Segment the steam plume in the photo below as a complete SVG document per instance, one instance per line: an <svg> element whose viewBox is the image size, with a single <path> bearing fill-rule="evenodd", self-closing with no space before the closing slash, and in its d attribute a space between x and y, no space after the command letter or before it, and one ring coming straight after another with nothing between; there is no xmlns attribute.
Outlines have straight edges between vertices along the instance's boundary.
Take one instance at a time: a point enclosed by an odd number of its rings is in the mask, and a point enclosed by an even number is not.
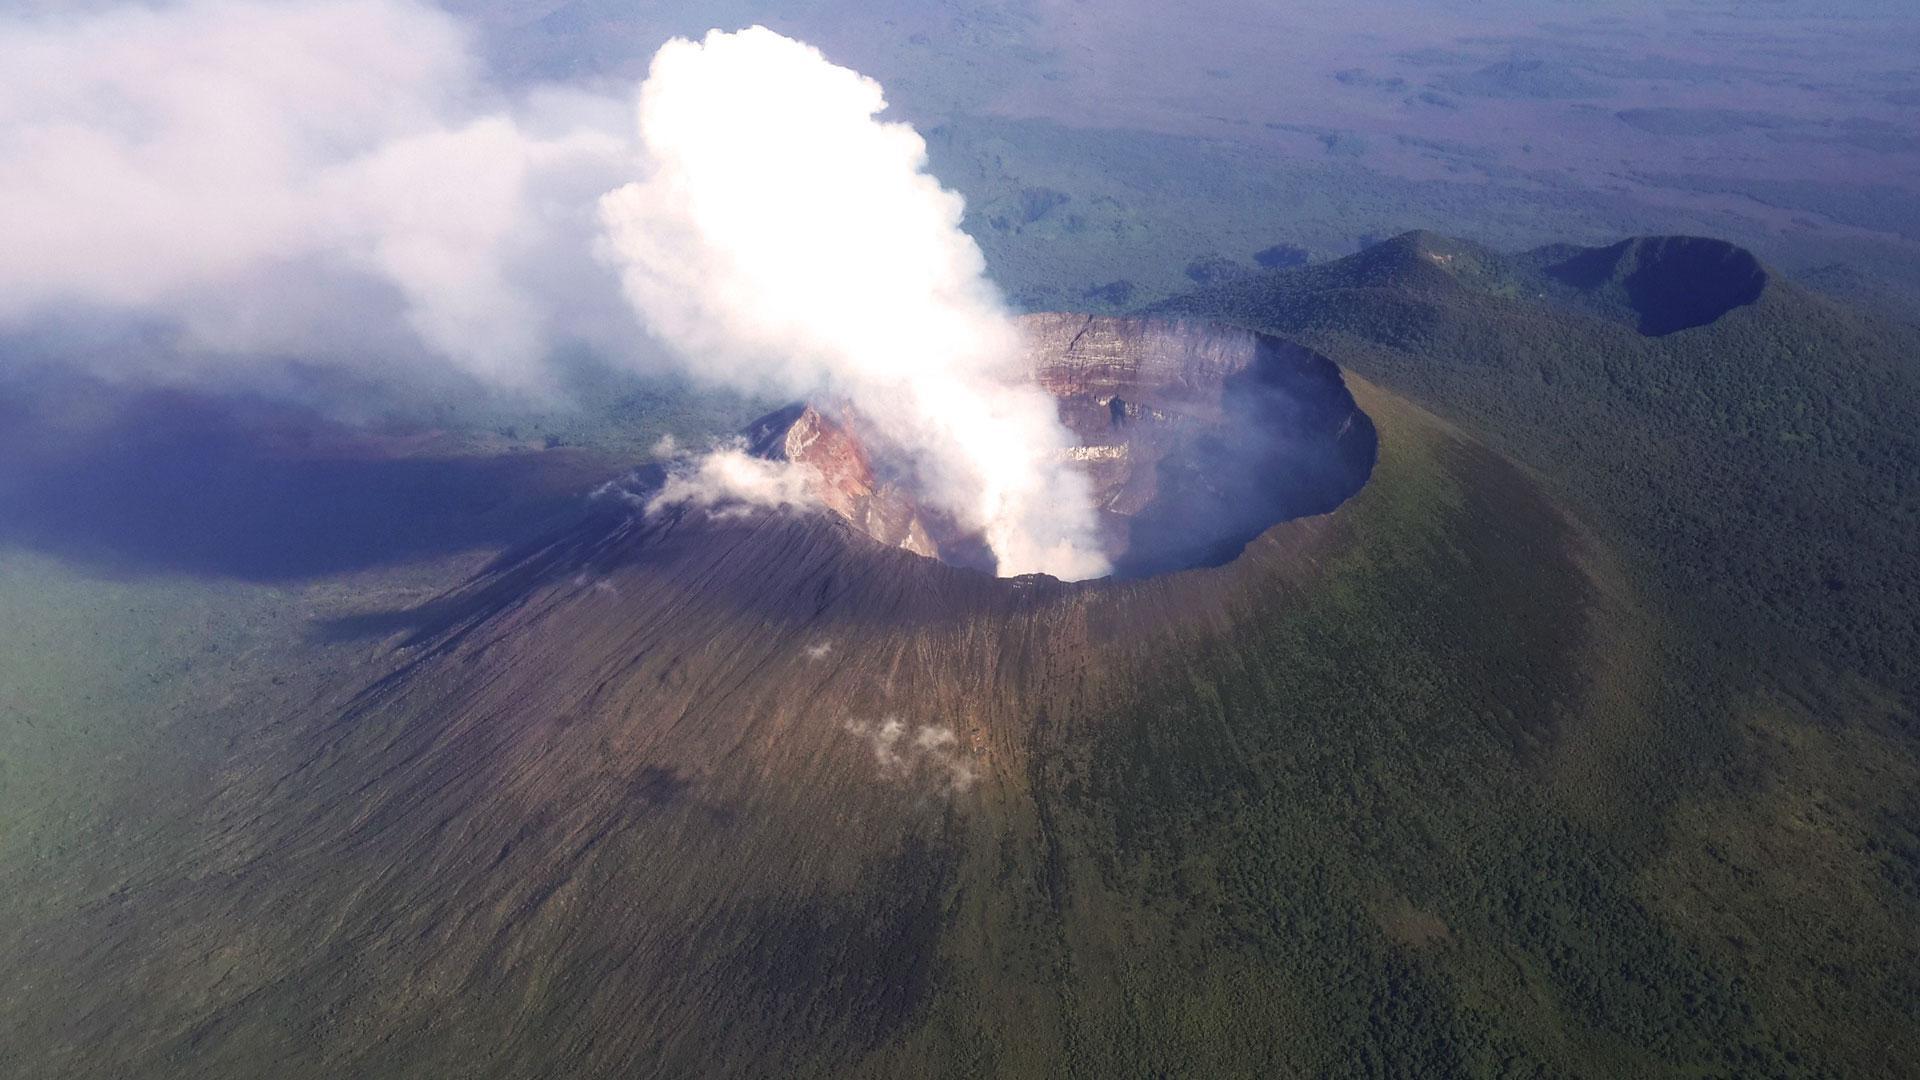
<svg viewBox="0 0 1920 1080"><path fill-rule="evenodd" d="M816 49L759 27L666 44L657 54L638 98L644 177L607 195L600 204L610 250L621 266L627 294L653 333L683 354L696 374L733 387L844 398L890 442L908 452L924 500L984 533L1003 575L1039 571L1070 579L1098 576L1109 569L1095 544L1090 485L1066 458L1072 442L1050 397L1026 380L1018 331L984 274L984 258L960 227L964 202L925 172L925 143L909 126L875 119L886 105L878 83L827 61Z"/></svg>
<svg viewBox="0 0 1920 1080"><path fill-rule="evenodd" d="M763 28L666 45L634 102L554 87L505 91L488 81L459 22L419 0L157 0L0 15L0 329L70 362L159 379L228 377L234 367L280 358L357 368L362 375L445 367L512 390L542 390L556 346L581 342L615 363L655 364L641 321L696 374L730 387L845 400L894 450L927 504L984 533L1003 574L1042 570L1073 579L1107 571L1094 543L1091 500L1050 397L1024 382L1017 331L985 275L982 254L960 228L962 201L925 172L925 143L906 125L876 120L885 105L879 85ZM793 503L773 480L732 459L681 477L689 489ZM82 357L74 330L101 344Z"/></svg>

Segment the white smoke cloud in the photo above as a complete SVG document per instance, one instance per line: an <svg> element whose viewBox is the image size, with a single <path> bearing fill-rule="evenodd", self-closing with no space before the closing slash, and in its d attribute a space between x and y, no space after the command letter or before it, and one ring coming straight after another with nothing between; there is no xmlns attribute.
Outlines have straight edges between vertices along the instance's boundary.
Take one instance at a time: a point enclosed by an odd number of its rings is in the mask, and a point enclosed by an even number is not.
<svg viewBox="0 0 1920 1080"><path fill-rule="evenodd" d="M634 323L590 255L594 197L620 181L631 146L629 105L560 90L503 97L485 83L463 28L448 15L414 0L186 0L180 3L99 5L62 12L0 17L0 253L0 326L60 315L97 324L106 312L165 327L176 355L245 359L270 354L369 366L424 354L499 385L533 385L552 341L597 335L606 346L634 338Z"/></svg>
<svg viewBox="0 0 1920 1080"><path fill-rule="evenodd" d="M653 332L684 355L697 375L738 389L841 396L893 443L908 449L925 500L985 535L1003 575L1040 571L1071 579L1104 575L1109 567L1097 548L1089 482L1066 458L1074 440L1058 420L1055 403L1024 372L1018 330L987 279L981 251L961 229L963 201L925 172L925 143L909 126L875 119L886 106L879 84L827 61L817 50L758 27L668 43L655 57L638 102L644 177L605 196L601 205L611 252L621 266L627 294Z"/></svg>
<svg viewBox="0 0 1920 1080"><path fill-rule="evenodd" d="M682 456L669 465L666 480L645 502L644 511L651 516L671 507L682 506L704 510L719 518L742 516L756 509L811 510L820 507L814 492L819 479L816 471L802 464L751 456L746 450L744 440L736 440L699 456Z"/></svg>

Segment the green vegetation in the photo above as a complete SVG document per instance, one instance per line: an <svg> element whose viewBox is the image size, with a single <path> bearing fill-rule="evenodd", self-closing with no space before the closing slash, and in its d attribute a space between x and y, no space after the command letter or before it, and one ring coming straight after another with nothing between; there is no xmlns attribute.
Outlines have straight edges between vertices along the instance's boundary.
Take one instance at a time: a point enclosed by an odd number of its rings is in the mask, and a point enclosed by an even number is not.
<svg viewBox="0 0 1920 1080"><path fill-rule="evenodd" d="M1629 544L1660 589L1753 659L1810 655L1907 691L1916 686L1909 658L1920 653L1920 565L1913 557L1912 538L1920 533L1920 444L1906 420L1920 404L1913 334L1772 279L1753 304L1734 307L1711 325L1649 338L1619 278L1570 285L1543 272L1571 257L1564 249L1516 260L1429 234L1412 234L1348 261L1233 283L1169 304L1167 310L1223 317L1298 338L1357 370L1484 431L1493 444L1540 470L1550 484ZM1675 281L1673 290L1710 291L1708 281Z"/></svg>
<svg viewBox="0 0 1920 1080"><path fill-rule="evenodd" d="M1811 186L1780 195L1780 228L1759 222L1743 181L1722 180L1686 187L1701 205L1655 205L1629 191L1594 189L1571 175L1544 170L1523 149L1412 135L1387 140L1396 152L1418 158L1420 176L1376 165L1383 141L1363 159L1329 157L1309 135L1298 148L1177 136L1073 128L1043 120L970 119L927 126L931 170L968 199L967 226L988 257L992 275L1018 307L1029 311L1078 308L1083 291L1121 278L1136 284L1135 304L1185 294L1194 286L1182 271L1193 259L1216 255L1240 261L1275 247L1297 249L1321 260L1352 253L1374 239L1439 221L1485 245L1512 251L1555 242L1610 243L1624 235L1677 233L1731 238L1790 271L1843 263L1907 307L1920 291L1920 272L1901 241L1827 229L1784 227L1801 206L1867 225L1887 225L1915 200L1881 190L1862 197L1878 207L1810 201L1846 197L1846 189ZM1037 191L1065 194L1038 217L1027 221ZM1638 179L1669 196L1674 178L1650 175Z"/></svg>
<svg viewBox="0 0 1920 1080"><path fill-rule="evenodd" d="M1676 1075L1719 1068L1793 1076L1805 1045L1763 1016L1740 979L1675 932L1636 894L1628 824L1599 832L1572 809L1545 760L1608 720L1584 704L1591 659L1580 648L1586 620L1620 617L1598 608L1571 557L1569 536L1516 472L1382 401L1390 455L1353 508L1354 542L1306 601L1184 658L1114 726L1099 732L1081 784L1062 776L1056 789L1084 792L1066 805L1089 816L1108 887L1139 898L1178 944L1171 964L1141 964L1123 978L1140 1034L1103 1033L1086 1044L1114 1055L1089 1064L1089 1076L1136 1070L1139 1061L1198 1076L1235 1068L1211 1039L1173 1040L1147 1016L1177 1015L1176 1001L1203 988L1217 962L1236 969L1244 996L1216 1001L1215 1023L1260 1049L1237 1066L1285 1059L1302 1075ZM1617 762L1603 771L1615 795L1641 788L1648 778ZM1298 1002L1293 1013L1270 1010L1271 1000Z"/></svg>
<svg viewBox="0 0 1920 1080"><path fill-rule="evenodd" d="M1208 702L1285 687L1304 696L1214 707L1197 726L1231 749L1168 740L1151 716L1181 709L1173 697L1153 702L1110 758L1109 775L1142 777L1107 801L1136 874L1162 873L1200 851L1210 866L1273 867L1274 879L1225 902L1302 969L1342 956L1364 973L1339 1016L1394 1029L1392 1042L1347 1029L1326 1045L1369 1046L1353 1073L1897 1075L1920 1019L1916 687L1915 440L1902 420L1920 401L1902 333L1772 279L1758 299L1698 328L1647 338L1618 277L1569 283L1542 272L1579 254L1562 248L1516 259L1417 233L1340 263L1231 283L1166 306L1288 333L1480 430L1539 475L1628 556L1602 593L1639 595L1630 630L1593 631L1616 655L1583 654L1587 706L1568 709L1552 673L1552 631L1520 622L1427 670L1418 661L1438 646L1379 637L1419 632L1425 608L1475 572L1411 566L1401 593L1391 586L1419 540L1393 534L1346 604L1377 596L1373 614L1348 609L1257 645L1234 673L1168 681L1209 688ZM1491 747L1524 717L1546 755L1583 757L1537 771ZM1508 618L1486 596L1456 597L1438 625L1457 628ZM1338 691L1301 686L1320 655L1367 659L1366 674L1342 672ZM1534 572L1556 543L1537 537L1493 575ZM1555 610L1579 609L1548 578L1511 583ZM1501 530L1525 528L1523 516L1482 505L1471 512ZM1202 823L1210 842L1167 834L1168 820ZM1326 714L1338 722L1331 733L1295 730ZM1298 948L1300 928L1340 946ZM1385 458L1368 497L1394 482ZM1508 671L1527 672L1531 686L1500 685ZM1331 747L1341 757L1320 762L1301 749ZM1376 759L1354 755L1370 744L1393 748ZM1285 797L1247 798L1271 782Z"/></svg>
<svg viewBox="0 0 1920 1080"><path fill-rule="evenodd" d="M1894 186L1790 180L1747 179L1736 183L1720 176L1660 172L1644 174L1640 179L1657 186L1694 193L1737 194L1774 207L1823 215L1835 222L1899 236L1909 241L1920 240L1920 206L1910 194ZM1876 140L1882 137L1870 129L1856 133L1861 139Z"/></svg>

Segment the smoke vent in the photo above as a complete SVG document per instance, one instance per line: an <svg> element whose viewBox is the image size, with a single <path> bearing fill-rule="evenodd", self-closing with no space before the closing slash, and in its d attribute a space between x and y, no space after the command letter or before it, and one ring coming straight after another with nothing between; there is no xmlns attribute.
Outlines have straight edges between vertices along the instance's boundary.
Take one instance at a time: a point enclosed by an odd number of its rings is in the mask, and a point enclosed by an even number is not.
<svg viewBox="0 0 1920 1080"><path fill-rule="evenodd" d="M1230 562L1256 536L1278 522L1331 511L1366 483L1376 455L1376 434L1331 361L1299 345L1252 332L1192 322L1047 314L1022 319L1034 379L1058 400L1061 419L1079 441L1070 453L1093 480L1102 546L1120 579ZM993 558L981 538L915 502L910 479L852 410L823 403L791 406L758 420L748 433L754 453L804 463L818 472L817 494L824 505L874 540L943 561L990 571Z"/></svg>

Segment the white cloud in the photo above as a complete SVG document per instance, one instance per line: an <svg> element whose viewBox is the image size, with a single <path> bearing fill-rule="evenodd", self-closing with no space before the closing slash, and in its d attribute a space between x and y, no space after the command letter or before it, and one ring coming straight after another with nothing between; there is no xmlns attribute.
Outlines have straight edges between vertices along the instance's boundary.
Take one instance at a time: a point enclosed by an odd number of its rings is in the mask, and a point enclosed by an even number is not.
<svg viewBox="0 0 1920 1080"><path fill-rule="evenodd" d="M191 0L0 18L0 268L0 321L16 324L65 310L125 312L170 326L181 354L275 354L377 365L424 352L499 384L536 383L545 351L583 291L614 299L589 250L592 198L617 182L630 152L625 107L579 95L535 92L510 101L487 86L459 23L426 4L402 0Z"/></svg>
<svg viewBox="0 0 1920 1080"><path fill-rule="evenodd" d="M846 725L848 731L868 743L883 775L896 781L927 783L954 793L967 791L977 779L972 760L959 746L957 737L950 729L928 725L914 730L897 717L887 717L878 722L849 721Z"/></svg>

